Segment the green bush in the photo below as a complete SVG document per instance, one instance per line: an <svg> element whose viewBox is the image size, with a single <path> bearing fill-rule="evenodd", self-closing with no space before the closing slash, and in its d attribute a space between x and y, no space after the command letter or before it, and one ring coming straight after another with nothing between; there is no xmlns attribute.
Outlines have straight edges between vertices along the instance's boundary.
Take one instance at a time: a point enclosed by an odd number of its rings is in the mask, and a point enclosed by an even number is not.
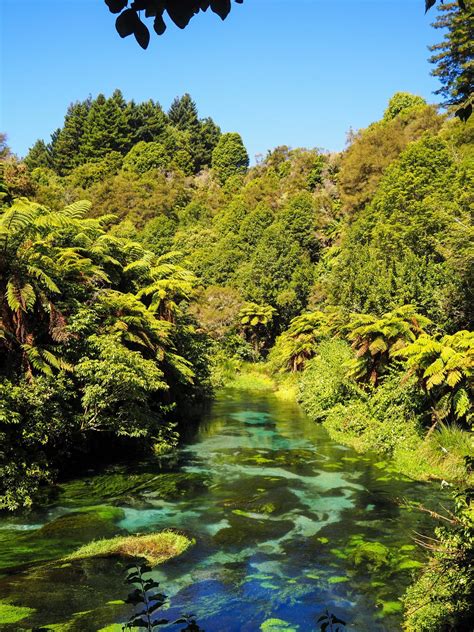
<svg viewBox="0 0 474 632"><path fill-rule="evenodd" d="M318 355L309 362L300 382L300 401L307 414L313 419L324 419L335 405L344 403L352 396L357 396L358 391L355 383L346 376L347 371L345 364L354 356L347 342L337 339L320 342L318 350Z"/></svg>

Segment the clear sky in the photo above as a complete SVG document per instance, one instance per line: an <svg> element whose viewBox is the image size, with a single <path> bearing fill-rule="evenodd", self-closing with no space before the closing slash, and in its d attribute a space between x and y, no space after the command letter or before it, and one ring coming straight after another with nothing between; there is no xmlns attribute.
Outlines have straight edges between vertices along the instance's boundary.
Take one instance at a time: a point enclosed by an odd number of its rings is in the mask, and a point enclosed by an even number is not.
<svg viewBox="0 0 474 632"><path fill-rule="evenodd" d="M23 156L38 137L48 139L52 131L61 125L68 104L102 92L109 95L119 87L126 98L138 101L154 98L167 110L174 96L189 92L198 105L200 116L212 116L224 131L240 131L251 157L282 144L338 150L344 148L347 129L363 127L381 117L390 96L397 91L414 92L433 102L437 81L431 77L427 46L439 40L441 35L430 26L436 11L424 15L424 0L245 0L243 5L235 4L225 23L210 12L196 16L184 32L171 24L163 37L152 36L149 48L144 52L132 37L122 40L115 31L114 20L102 0L0 0L1 36L2 41L0 130L6 132L12 151Z"/></svg>

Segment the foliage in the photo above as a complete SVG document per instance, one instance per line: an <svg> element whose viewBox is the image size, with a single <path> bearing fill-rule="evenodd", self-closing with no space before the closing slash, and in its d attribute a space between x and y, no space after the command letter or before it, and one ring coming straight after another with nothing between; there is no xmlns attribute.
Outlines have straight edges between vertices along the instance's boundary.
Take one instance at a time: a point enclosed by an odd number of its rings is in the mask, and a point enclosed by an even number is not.
<svg viewBox="0 0 474 632"><path fill-rule="evenodd" d="M211 162L211 155L220 138L220 129L211 118L199 119L197 108L188 94L176 99L167 116L159 103L149 100L138 104L133 101L126 102L120 90L115 90L110 98L100 93L96 98L70 104L66 114L63 126L52 134L50 143L39 140L33 146L24 160L30 170L37 168L51 168L60 176L73 174L72 184L84 187L98 181L104 180L107 175L116 173L121 168L121 159L117 164L117 156L124 160L124 169L142 174L152 169L178 169L187 174L196 173ZM115 172L111 161L113 155L116 167Z"/></svg>
<svg viewBox="0 0 474 632"><path fill-rule="evenodd" d="M328 316L324 312L317 311L298 316L292 320L288 329L277 338L275 344L270 353L270 361L273 367L280 370L301 371L309 360L317 353L318 345L321 341L329 336L330 330L328 320Z"/></svg>
<svg viewBox="0 0 474 632"><path fill-rule="evenodd" d="M136 242L113 236L105 231L112 217L84 218L90 203L77 202L58 211L51 211L35 203L20 199L0 214L1 269L0 306L1 389L4 394L0 411L0 431L2 439L1 492L2 505L11 508L30 503L40 484L53 479L57 468L62 467L75 451L85 449L96 433L107 433L108 437L148 438L151 444L173 434L166 431L174 404L184 392L189 401L208 390L207 343L187 320L186 305L192 299L195 276L181 265L178 253L157 256Z"/></svg>
<svg viewBox="0 0 474 632"><path fill-rule="evenodd" d="M249 158L241 137L238 133L228 133L222 135L212 153L212 167L216 173L218 178L222 184L226 183L229 178L236 175L245 173L248 167L249 162Z"/></svg>
<svg viewBox="0 0 474 632"><path fill-rule="evenodd" d="M387 108L384 113L384 120L389 121L393 119L402 112L413 107L426 105L426 101L421 97L409 93L401 92L396 92L391 98Z"/></svg>
<svg viewBox="0 0 474 632"><path fill-rule="evenodd" d="M152 169L156 169L160 168L164 169L170 164L170 158L167 154L166 150L162 143L156 142L147 142L141 141L135 144L128 154L124 157L124 169L128 169L143 173Z"/></svg>
<svg viewBox="0 0 474 632"><path fill-rule="evenodd" d="M345 330L347 338L351 343L355 353L355 358L349 363L349 375L357 380L370 382L376 384L381 374L385 371L387 366L394 354L404 348L408 342L412 342L425 331L432 322L416 312L413 306L405 305L385 314L380 318L370 314L353 314Z"/></svg>
<svg viewBox="0 0 474 632"><path fill-rule="evenodd" d="M373 197L386 168L405 150L409 143L419 139L426 130L436 131L441 125L442 119L437 114L434 108L425 104L419 97L406 93L397 93L391 100L382 121L374 123L367 128L349 136L349 146L342 156L338 180L341 198L346 212L353 214L362 209Z"/></svg>
<svg viewBox="0 0 474 632"><path fill-rule="evenodd" d="M431 558L421 575L408 590L404 599L406 611L404 629L408 632L426 632L437 629L451 629L468 630L472 623L474 615L474 521L472 489L456 494L454 511L446 515L435 514L444 526L438 527L436 531L436 540L421 539L421 543L431 551Z"/></svg>
<svg viewBox="0 0 474 632"><path fill-rule="evenodd" d="M433 25L435 29L443 29L444 33L443 41L430 47L430 51L434 53L429 61L435 66L432 74L439 79L442 85L436 92L445 99L444 105L453 106L463 106L458 110L461 118L467 119L472 111L472 102L467 101L472 96L474 81L474 64L472 50L472 42L474 38L474 20L471 1L466 1L466 11L461 10L455 1L437 5L439 14ZM464 112L459 110L468 110Z"/></svg>
<svg viewBox="0 0 474 632"><path fill-rule="evenodd" d="M271 305L259 305L255 303L248 302L243 305L240 310L238 316L240 326L245 335L253 343L255 355L258 355L264 342L266 336L276 310Z"/></svg>
<svg viewBox="0 0 474 632"><path fill-rule="evenodd" d="M454 266L454 240L458 238L460 225L463 231L462 241L466 246L472 225L467 205L463 199L463 191L473 167L457 161L451 147L439 136L425 135L420 141L411 144L385 172L374 198L347 227L339 248L325 277L324 286L330 302L339 303L351 311L381 314L402 304L410 303L437 323L456 329L470 327L472 316L471 303L466 289L470 282L471 272L462 266L456 270ZM463 249L464 260L469 262L473 256Z"/></svg>
<svg viewBox="0 0 474 632"><path fill-rule="evenodd" d="M397 352L405 358L409 372L417 375L424 389L431 397L436 418L441 419L451 418L472 423L473 416L472 407L473 393L474 355L474 332L459 331L452 335L447 335L437 339L426 334L421 336L406 347Z"/></svg>
<svg viewBox="0 0 474 632"><path fill-rule="evenodd" d="M180 28L185 28L193 16L201 10L205 11L210 6L212 11L219 15L222 20L226 18L231 8L231 0L212 0L208 1L194 0L185 4L176 0L142 0L138 2L131 2L128 9L129 0L104 0L111 13L119 14L116 23L116 30L122 38L133 34L141 47L145 49L148 47L150 36L147 26L141 21L139 12L145 10L145 18L154 17L153 28L156 34L161 35L166 31L166 24L163 17L165 10L173 22ZM234 0L241 4L244 0Z"/></svg>
<svg viewBox="0 0 474 632"><path fill-rule="evenodd" d="M319 420L323 419L335 405L345 403L350 397L357 396L357 388L355 384L347 375L346 363L353 357L350 347L345 341L339 339L323 340L318 346L316 357L308 362L306 369L303 373L300 382L300 400L306 412L312 419Z"/></svg>

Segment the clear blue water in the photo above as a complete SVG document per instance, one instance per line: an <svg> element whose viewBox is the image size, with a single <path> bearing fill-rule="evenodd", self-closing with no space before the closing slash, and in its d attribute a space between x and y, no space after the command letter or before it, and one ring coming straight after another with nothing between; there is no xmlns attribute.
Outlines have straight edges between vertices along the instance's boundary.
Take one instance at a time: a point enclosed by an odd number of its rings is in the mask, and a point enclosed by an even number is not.
<svg viewBox="0 0 474 632"><path fill-rule="evenodd" d="M401 604L399 600L423 558L412 539L414 530L429 534L434 526L429 518L401 507L402 497L436 503L440 493L438 486L412 482L390 471L388 463L358 454L332 441L323 428L308 420L295 403L279 400L275 396L224 391L203 418L197 435L180 449L178 455L138 466L123 466L65 484L55 502L41 512L0 521L0 561L5 571L0 583L1 599L32 609L31 614L18 623L1 627L6 630L22 630L45 624L57 630L94 630L125 621L131 607L116 603L128 593L123 583L124 563L118 560L89 560L66 565L52 561L84 541L111 534L101 532L101 523L90 526L89 532L68 528L56 538L45 538L40 526L79 509L86 514L100 504L120 508L119 517L107 528L113 532L147 533L165 528L179 529L197 540L185 554L153 570L170 602L166 617L172 619L191 611L205 632L316 631L315 620L326 607L348 622L347 630L379 632L400 630ZM270 627L269 619L280 619L279 627Z"/></svg>

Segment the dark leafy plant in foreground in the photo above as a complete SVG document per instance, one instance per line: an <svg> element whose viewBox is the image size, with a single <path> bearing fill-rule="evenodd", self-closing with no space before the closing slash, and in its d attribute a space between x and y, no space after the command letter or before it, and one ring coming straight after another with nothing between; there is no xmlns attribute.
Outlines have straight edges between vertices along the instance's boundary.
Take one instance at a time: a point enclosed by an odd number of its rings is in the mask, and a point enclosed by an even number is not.
<svg viewBox="0 0 474 632"><path fill-rule="evenodd" d="M148 630L152 632L160 626L171 624L186 624L185 627L180 629L180 632L205 632L200 628L192 614L187 614L172 622L160 616L159 610L163 608L168 598L165 594L157 591L159 587L159 583L152 579L149 575L151 568L144 564L135 563L129 566L125 582L134 587L129 594L125 602L131 604L135 607L135 611L123 627L123 631L135 628Z"/></svg>
<svg viewBox="0 0 474 632"><path fill-rule="evenodd" d="M317 620L317 624L319 627L320 632L343 632L346 626L346 622L340 619L334 614L329 612L327 607L325 611Z"/></svg>

